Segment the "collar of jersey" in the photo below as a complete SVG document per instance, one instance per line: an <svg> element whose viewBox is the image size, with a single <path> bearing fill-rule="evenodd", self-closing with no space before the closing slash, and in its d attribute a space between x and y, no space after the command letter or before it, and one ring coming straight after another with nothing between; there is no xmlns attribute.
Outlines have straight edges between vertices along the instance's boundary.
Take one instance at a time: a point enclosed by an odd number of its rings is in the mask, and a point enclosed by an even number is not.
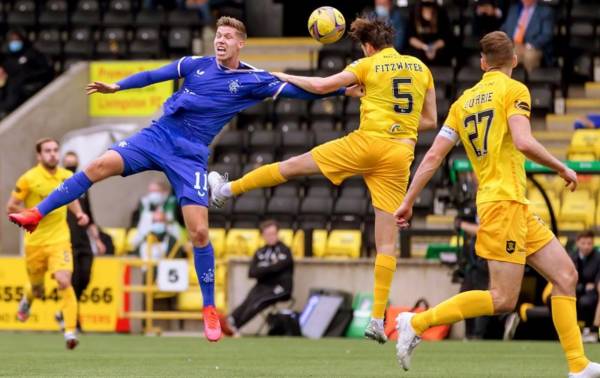
<svg viewBox="0 0 600 378"><path fill-rule="evenodd" d="M242 61L240 61L240 66L250 67L248 68L243 68L231 69L220 64L215 57L214 61L217 66L218 69L226 73L245 72L264 72L264 70L258 69Z"/></svg>
<svg viewBox="0 0 600 378"><path fill-rule="evenodd" d="M53 174L48 171L43 167L41 163L36 164L36 168L43 176L47 178L51 178L56 177L59 172L60 167L57 167L56 170L55 174Z"/></svg>
<svg viewBox="0 0 600 378"><path fill-rule="evenodd" d="M502 72L498 70L494 71L491 71L485 72L483 76L484 78L489 77L501 75L508 76Z"/></svg>

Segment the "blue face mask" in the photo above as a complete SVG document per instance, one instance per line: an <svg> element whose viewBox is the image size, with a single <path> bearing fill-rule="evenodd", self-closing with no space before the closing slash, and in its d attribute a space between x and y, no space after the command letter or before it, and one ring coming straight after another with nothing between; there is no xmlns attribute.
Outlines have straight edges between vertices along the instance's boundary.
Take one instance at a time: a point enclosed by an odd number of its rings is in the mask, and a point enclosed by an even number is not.
<svg viewBox="0 0 600 378"><path fill-rule="evenodd" d="M389 9L385 6L381 5L377 5L375 8L375 12L379 18L387 18L389 15Z"/></svg>
<svg viewBox="0 0 600 378"><path fill-rule="evenodd" d="M23 41L19 40L13 40L9 42L8 48L10 52L18 52L22 50L23 46Z"/></svg>
<svg viewBox="0 0 600 378"><path fill-rule="evenodd" d="M162 236L166 231L166 224L161 222L162 223L152 223L150 229L152 233L158 236Z"/></svg>

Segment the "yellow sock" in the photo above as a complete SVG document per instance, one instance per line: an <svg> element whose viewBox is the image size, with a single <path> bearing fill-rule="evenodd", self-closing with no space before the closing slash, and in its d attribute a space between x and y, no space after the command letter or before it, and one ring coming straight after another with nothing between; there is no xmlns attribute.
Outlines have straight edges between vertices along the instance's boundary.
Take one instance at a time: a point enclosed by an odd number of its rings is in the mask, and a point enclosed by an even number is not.
<svg viewBox="0 0 600 378"><path fill-rule="evenodd" d="M65 332L73 332L76 330L78 306L76 296L73 287L69 286L68 288L58 291L62 297L62 312L64 320L65 328Z"/></svg>
<svg viewBox="0 0 600 378"><path fill-rule="evenodd" d="M279 170L279 163L271 163L273 164L264 165L251 171L239 179L232 182L231 185L231 190L234 196L237 196L254 189L275 186L286 182L287 180L281 174Z"/></svg>
<svg viewBox="0 0 600 378"><path fill-rule="evenodd" d="M25 287L25 295L27 302L31 305L34 299L32 288L31 284L27 284Z"/></svg>
<svg viewBox="0 0 600 378"><path fill-rule="evenodd" d="M494 312L492 297L490 291L475 290L460 293L430 309L414 316L411 323L416 333L420 335L431 326L451 324L467 318L482 316L492 315Z"/></svg>
<svg viewBox="0 0 600 378"><path fill-rule="evenodd" d="M372 318L383 319L389 296L390 289L396 267L396 257L378 253L375 260L374 273L374 291L373 289L374 299L372 313Z"/></svg>
<svg viewBox="0 0 600 378"><path fill-rule="evenodd" d="M584 353L580 330L577 323L576 304L576 298L567 296L551 296L552 317L555 328L558 334L561 345L565 354L570 372L575 373L582 371L587 366L589 362Z"/></svg>

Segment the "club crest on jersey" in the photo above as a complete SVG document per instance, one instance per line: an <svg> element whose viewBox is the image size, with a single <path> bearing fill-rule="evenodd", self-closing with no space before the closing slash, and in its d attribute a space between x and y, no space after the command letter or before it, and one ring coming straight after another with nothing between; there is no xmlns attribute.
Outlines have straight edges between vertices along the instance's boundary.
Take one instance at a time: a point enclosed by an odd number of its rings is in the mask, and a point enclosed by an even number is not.
<svg viewBox="0 0 600 378"><path fill-rule="evenodd" d="M522 110L526 111L530 111L530 106L526 102L518 100L516 100L515 103L515 107Z"/></svg>
<svg viewBox="0 0 600 378"><path fill-rule="evenodd" d="M516 247L516 242L512 240L508 240L507 242L506 240L506 252L510 254L511 254L515 251Z"/></svg>
<svg viewBox="0 0 600 378"><path fill-rule="evenodd" d="M237 93L241 85L238 80L233 80L229 81L229 89L230 93L234 94Z"/></svg>

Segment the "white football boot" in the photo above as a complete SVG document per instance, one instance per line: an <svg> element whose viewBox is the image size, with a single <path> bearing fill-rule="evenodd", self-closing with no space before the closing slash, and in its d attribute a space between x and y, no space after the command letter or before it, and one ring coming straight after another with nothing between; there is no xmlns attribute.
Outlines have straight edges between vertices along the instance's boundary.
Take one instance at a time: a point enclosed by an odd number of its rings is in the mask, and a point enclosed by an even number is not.
<svg viewBox="0 0 600 378"><path fill-rule="evenodd" d="M211 171L208 175L208 184L210 189L211 195L211 205L218 208L222 208L229 197L225 196L221 194L221 190L222 186L226 184L228 180L227 175L228 174L222 175L215 171Z"/></svg>
<svg viewBox="0 0 600 378"><path fill-rule="evenodd" d="M421 342L421 338L416 333L411 324L411 321L415 313L403 312L396 317L398 336L396 347L396 352L398 360L402 367L405 371L409 370L411 361L411 355L415 347Z"/></svg>
<svg viewBox="0 0 600 378"><path fill-rule="evenodd" d="M381 344L387 343L387 336L386 336L382 319L375 319L371 318L363 334L366 338L374 340Z"/></svg>
<svg viewBox="0 0 600 378"><path fill-rule="evenodd" d="M600 364L594 362L590 362L586 367L585 369L580 372L576 373L570 373L568 374L568 378L600 378Z"/></svg>

